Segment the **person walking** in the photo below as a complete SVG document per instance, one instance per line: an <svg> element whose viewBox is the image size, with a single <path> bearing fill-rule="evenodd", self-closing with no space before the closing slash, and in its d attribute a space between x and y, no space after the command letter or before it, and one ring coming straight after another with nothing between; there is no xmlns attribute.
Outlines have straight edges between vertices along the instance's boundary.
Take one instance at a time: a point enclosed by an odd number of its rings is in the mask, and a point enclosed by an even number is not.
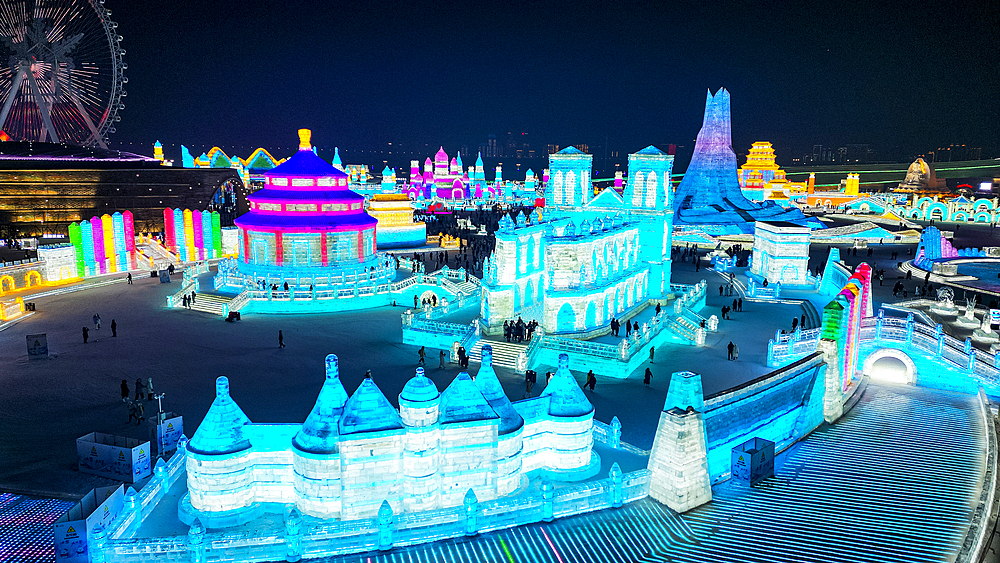
<svg viewBox="0 0 1000 563"><path fill-rule="evenodd" d="M466 349L461 345L458 350L459 362L461 367L466 368L468 367L469 359Z"/></svg>
<svg viewBox="0 0 1000 563"><path fill-rule="evenodd" d="M740 298L738 300L738 311L742 312L743 300L744 299Z"/></svg>
<svg viewBox="0 0 1000 563"><path fill-rule="evenodd" d="M798 326L799 322L799 318L797 317L793 317L792 324L792 331L794 332Z"/></svg>
<svg viewBox="0 0 1000 563"><path fill-rule="evenodd" d="M153 390L153 381L151 376L147 380L147 400L153 400L154 391Z"/></svg>
<svg viewBox="0 0 1000 563"><path fill-rule="evenodd" d="M626 330L626 338L628 338L631 334L632 330L631 323L627 321L625 324Z"/></svg>
<svg viewBox="0 0 1000 563"><path fill-rule="evenodd" d="M445 362L446 358L446 354L445 350L441 349L439 353L439 368L441 369L446 368L446 364Z"/></svg>
<svg viewBox="0 0 1000 563"><path fill-rule="evenodd" d="M730 341L727 347L728 353L728 360L732 360L734 359L733 355L735 344L731 341Z"/></svg>
<svg viewBox="0 0 1000 563"><path fill-rule="evenodd" d="M426 365L425 362L426 351L424 345L423 347L422 345L418 351L419 360L418 358L418 365Z"/></svg>
<svg viewBox="0 0 1000 563"><path fill-rule="evenodd" d="M121 381L120 387L122 399L123 403L124 402L128 401L129 395L129 390L127 380L123 379Z"/></svg>
<svg viewBox="0 0 1000 563"><path fill-rule="evenodd" d="M134 419L138 421L138 417L137 410L136 406L134 402L130 400L126 400L127 402L127 407L129 415L128 419L127 424L131 424L132 420Z"/></svg>
<svg viewBox="0 0 1000 563"><path fill-rule="evenodd" d="M650 363L654 362L655 349L654 347L650 347L649 358Z"/></svg>
<svg viewBox="0 0 1000 563"><path fill-rule="evenodd" d="M739 349L737 345L733 344L733 361L738 360L739 353Z"/></svg>
<svg viewBox="0 0 1000 563"><path fill-rule="evenodd" d="M85 326L83 327L82 328L82 334L84 343L88 342L89 333L89 329Z"/></svg>
<svg viewBox="0 0 1000 563"><path fill-rule="evenodd" d="M799 324L803 329L804 331L805 327L805 315L804 312L801 316Z"/></svg>
<svg viewBox="0 0 1000 563"><path fill-rule="evenodd" d="M93 321L95 325L96 329L100 330L100 325L101 319L99 314L95 314L93 318Z"/></svg>
<svg viewBox="0 0 1000 563"><path fill-rule="evenodd" d="M127 283L128 285L132 285L133 283L132 273L131 275L130 271L127 275Z"/></svg>
<svg viewBox="0 0 1000 563"><path fill-rule="evenodd" d="M117 325L115 319L112 319L110 327L111 327L112 335L114 337L118 336L117 335Z"/></svg>
<svg viewBox="0 0 1000 563"><path fill-rule="evenodd" d="M278 339L279 349L284 348L285 346L283 342L283 334L282 330L279 330L278 335Z"/></svg>
<svg viewBox="0 0 1000 563"><path fill-rule="evenodd" d="M659 315L661 312L661 305L658 303L657 302L655 309L655 315Z"/></svg>
<svg viewBox="0 0 1000 563"><path fill-rule="evenodd" d="M144 397L145 393L144 389L144 385L141 378L137 378L135 384L135 401L141 401Z"/></svg>
<svg viewBox="0 0 1000 563"><path fill-rule="evenodd" d="M644 386L649 387L651 381L652 375L651 371L649 367L648 366L645 370L644 375Z"/></svg>
<svg viewBox="0 0 1000 563"><path fill-rule="evenodd" d="M137 425L141 425L142 421L145 420L144 413L144 408L143 403L139 401L136 401L132 403L134 405L136 421Z"/></svg>
<svg viewBox="0 0 1000 563"><path fill-rule="evenodd" d="M732 303L732 306L731 311L738 311L738 303L737 299L734 299Z"/></svg>
<svg viewBox="0 0 1000 563"><path fill-rule="evenodd" d="M589 387L590 391L594 391L597 382L596 377L592 370L590 370L587 375L587 379L584 387Z"/></svg>

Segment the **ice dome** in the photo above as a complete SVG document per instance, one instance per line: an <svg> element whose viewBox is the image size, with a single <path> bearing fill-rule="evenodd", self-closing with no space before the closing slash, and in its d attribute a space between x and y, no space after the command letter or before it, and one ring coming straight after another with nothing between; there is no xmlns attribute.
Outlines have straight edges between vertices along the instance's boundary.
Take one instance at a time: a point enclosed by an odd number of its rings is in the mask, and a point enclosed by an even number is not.
<svg viewBox="0 0 1000 563"><path fill-rule="evenodd" d="M446 152L442 145L437 152L435 156L435 162L439 163L443 163L447 164L449 160L448 161L448 156Z"/></svg>
<svg viewBox="0 0 1000 563"><path fill-rule="evenodd" d="M404 403L423 403L432 401L438 398L440 394L434 382L425 376L423 368L417 368L416 375L407 382L399 396L399 401L401 405Z"/></svg>
<svg viewBox="0 0 1000 563"><path fill-rule="evenodd" d="M571 373L568 366L568 354L559 354L558 367L554 375L547 385L541 396L550 396L549 414L556 416L581 416L593 412L594 408Z"/></svg>
<svg viewBox="0 0 1000 563"><path fill-rule="evenodd" d="M252 446L244 433L244 426L251 424L250 420L232 398L229 393L229 384L227 376L219 376L216 382L217 395L207 413L188 444L188 450L198 454L228 454L248 449Z"/></svg>
<svg viewBox="0 0 1000 563"><path fill-rule="evenodd" d="M507 397L492 365L492 346L487 344L482 347L482 355L481 366L476 378L475 383L491 407L500 418L499 434L502 435L514 432L523 427L524 421L520 414L518 414Z"/></svg>
<svg viewBox="0 0 1000 563"><path fill-rule="evenodd" d="M332 354L326 358L326 379L313 408L299 431L293 438L293 446L300 450L316 454L328 454L337 453L339 438L338 423L343 413L348 397L339 377L338 358Z"/></svg>

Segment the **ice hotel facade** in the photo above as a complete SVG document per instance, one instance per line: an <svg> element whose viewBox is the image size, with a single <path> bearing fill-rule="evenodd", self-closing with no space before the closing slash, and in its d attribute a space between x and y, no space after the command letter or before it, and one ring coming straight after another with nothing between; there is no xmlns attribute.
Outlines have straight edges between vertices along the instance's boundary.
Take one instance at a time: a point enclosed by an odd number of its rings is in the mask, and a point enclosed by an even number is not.
<svg viewBox="0 0 1000 563"><path fill-rule="evenodd" d="M481 310L484 330L490 334L501 331L503 322L520 316L537 319L548 333L585 335L606 330L612 318L650 299L661 298L670 293L670 254L673 219L670 179L674 158L651 146L629 156L629 180L622 195L609 188L594 196L591 184L592 156L570 146L550 156L550 181L546 183L544 217L536 212L525 220L504 220L496 234L496 251L485 262Z"/></svg>
<svg viewBox="0 0 1000 563"><path fill-rule="evenodd" d="M218 378L216 398L188 445L187 474L188 493L179 506L180 519L190 525L196 518L209 527L225 527L249 521L268 511L281 512L290 501L305 515L346 520L374 517L385 500L396 515L462 505L470 489L480 501L519 493L526 488L531 476L570 481L586 479L600 471L600 458L592 451L594 409L569 371L566 354L542 395L512 403L505 394L492 365L492 348L484 345L482 366L474 380L463 371L441 393L421 369L402 389L396 410L371 379L365 379L349 398L340 380L337 359L333 354L326 359L326 379L314 407L303 424L252 424L230 395L227 378Z"/></svg>

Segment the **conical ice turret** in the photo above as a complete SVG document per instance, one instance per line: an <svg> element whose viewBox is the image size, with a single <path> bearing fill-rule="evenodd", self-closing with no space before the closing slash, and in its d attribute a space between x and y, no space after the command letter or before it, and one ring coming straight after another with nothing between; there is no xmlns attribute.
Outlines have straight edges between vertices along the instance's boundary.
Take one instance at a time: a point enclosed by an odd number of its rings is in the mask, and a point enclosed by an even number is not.
<svg viewBox="0 0 1000 563"><path fill-rule="evenodd" d="M331 354L326 357L326 379L312 410L299 431L293 439L293 446L300 450L316 454L326 454L337 453L338 449L339 435L338 423L343 413L348 397L339 377L338 359L336 355Z"/></svg>
<svg viewBox="0 0 1000 563"><path fill-rule="evenodd" d="M558 367L554 375L547 384L545 389L541 396L551 396L549 414L555 416L581 416L593 412L594 408L573 376L568 367L569 358L567 354L560 354L558 360Z"/></svg>
<svg viewBox="0 0 1000 563"><path fill-rule="evenodd" d="M252 423L229 394L229 382L227 377L221 376L217 378L216 387L217 395L206 415L188 444L188 450L200 454L227 454L249 449L251 445L244 432L244 427Z"/></svg>
<svg viewBox="0 0 1000 563"><path fill-rule="evenodd" d="M507 397L492 365L493 361L493 351L491 345L487 344L482 347L481 367L474 382L496 414L500 416L499 434L506 434L514 432L523 427L525 421L515 410Z"/></svg>

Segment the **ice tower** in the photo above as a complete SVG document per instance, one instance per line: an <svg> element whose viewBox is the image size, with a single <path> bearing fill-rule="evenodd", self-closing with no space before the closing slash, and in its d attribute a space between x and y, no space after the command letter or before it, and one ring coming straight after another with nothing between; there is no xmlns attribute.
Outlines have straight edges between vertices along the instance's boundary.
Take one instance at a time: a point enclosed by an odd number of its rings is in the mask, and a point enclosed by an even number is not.
<svg viewBox="0 0 1000 563"><path fill-rule="evenodd" d="M738 182L737 159L732 147L730 99L729 93L723 87L714 96L708 91L703 124L698 134L692 159L682 181L675 192L673 204L675 225L697 228L714 235L731 234L749 234L753 232L754 221L784 221L814 227L821 227L817 220L806 218L798 208L783 208L771 200L759 205L745 198Z"/></svg>

